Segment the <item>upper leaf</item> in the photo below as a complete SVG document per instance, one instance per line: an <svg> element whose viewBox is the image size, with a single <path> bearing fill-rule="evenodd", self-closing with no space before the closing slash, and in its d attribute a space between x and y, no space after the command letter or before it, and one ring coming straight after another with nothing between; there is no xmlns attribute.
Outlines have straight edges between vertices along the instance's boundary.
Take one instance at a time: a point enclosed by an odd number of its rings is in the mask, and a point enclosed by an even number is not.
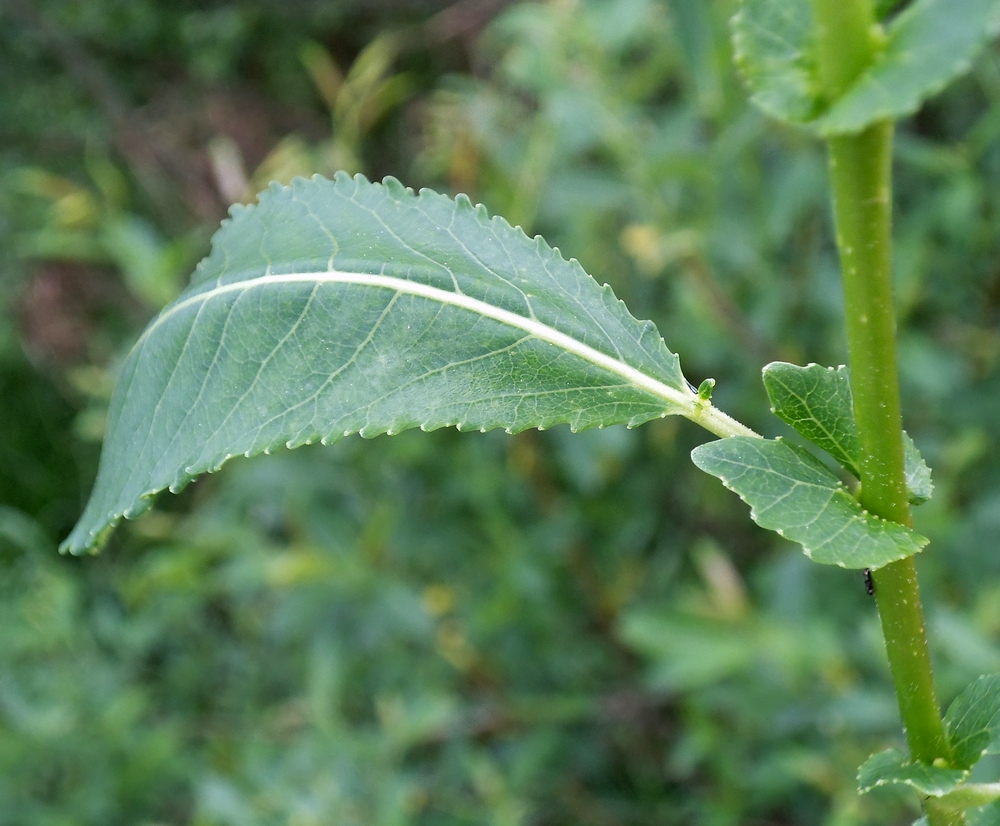
<svg viewBox="0 0 1000 826"><path fill-rule="evenodd" d="M951 81L967 71L976 55L1000 30L1000 0L917 0L893 19L887 29L887 42L879 57L852 86L850 90L832 105L813 125L821 135L830 135L857 132L880 119L905 117L917 111L923 101L937 94Z"/></svg>
<svg viewBox="0 0 1000 826"><path fill-rule="evenodd" d="M742 0L739 10L732 20L732 29L735 60L751 92L751 100L766 113L781 120L804 123L812 119L820 109L820 91L817 78L815 25L811 0Z"/></svg>
<svg viewBox="0 0 1000 826"><path fill-rule="evenodd" d="M877 568L919 552L929 540L901 525L881 519L865 511L836 476L809 453L785 442L736 436L701 445L692 451L692 459L699 468L719 478L751 506L751 517L761 526L802 545L805 553L814 561L849 568Z"/></svg>
<svg viewBox="0 0 1000 826"><path fill-rule="evenodd" d="M762 378L775 414L811 442L829 453L846 469L858 479L861 451L854 415L849 369L843 365L835 369L813 364L803 367L783 362L772 362L763 369ZM904 467L908 499L913 504L921 504L931 497L933 490L930 470L910 437L903 433Z"/></svg>
<svg viewBox="0 0 1000 826"><path fill-rule="evenodd" d="M986 753L1000 753L1000 675L986 675L980 677L960 694L950 706L944 720L950 743L954 764L962 768L971 768Z"/></svg>
<svg viewBox="0 0 1000 826"><path fill-rule="evenodd" d="M803 124L823 136L854 133L879 120L900 118L916 112L923 101L940 92L949 82L967 70L978 53L1000 29L1000 0L917 0L892 19L885 30L885 41L872 63L837 101L823 101L817 71L815 28L811 0L744 0L732 22L735 57L750 89L752 100L767 113L784 121ZM883 12L895 4L883 5Z"/></svg>
<svg viewBox="0 0 1000 826"><path fill-rule="evenodd" d="M200 473L217 469L229 458L320 441L328 444L354 432L367 437L411 427L520 430L568 422L573 429L620 423L632 425L672 413L692 414L703 407L652 323L635 321L607 286L601 287L574 262L460 196L454 200L426 190L417 195L390 178L382 185L340 174L334 182L317 177L263 192L257 206L235 208L213 240L212 252L198 267L189 289L152 321L127 357L110 407L106 440L95 487L82 518L61 548L76 553L97 547L120 518L142 514L160 489L179 490Z"/></svg>

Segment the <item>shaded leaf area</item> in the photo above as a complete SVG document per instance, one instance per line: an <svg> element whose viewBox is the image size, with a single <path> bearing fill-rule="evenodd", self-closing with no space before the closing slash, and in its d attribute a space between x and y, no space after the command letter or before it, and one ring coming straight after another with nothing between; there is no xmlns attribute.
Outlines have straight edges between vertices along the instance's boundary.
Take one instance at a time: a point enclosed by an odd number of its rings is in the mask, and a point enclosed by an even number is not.
<svg viewBox="0 0 1000 826"><path fill-rule="evenodd" d="M962 768L972 768L984 755L1000 753L1000 675L984 675L963 691L950 705L944 720L955 764Z"/></svg>
<svg viewBox="0 0 1000 826"><path fill-rule="evenodd" d="M888 22L884 43L878 43L876 59L838 100L826 104L822 99L816 65L816 44L811 0L744 0L732 23L736 58L755 102L764 111L779 119L805 125L823 136L854 133L879 120L900 118L915 113L922 103L970 68L971 62L1000 29L1000 4L995 0L965 0L958 5L950 0L916 0ZM882 14L892 7L881 6Z"/></svg>
<svg viewBox="0 0 1000 826"><path fill-rule="evenodd" d="M93 548L123 515L133 517L148 509L152 495L166 488L177 491L202 472L217 470L228 458L318 442L331 443L355 432L367 437L414 427L517 431L568 422L572 429L627 423L629 427L669 413L691 413L695 397L652 323L636 321L606 286L602 288L574 262L460 196L456 201L426 190L417 195L390 179L383 185L341 174L334 182L317 177L267 191L256 207L238 208L214 239L212 254L199 265L190 288L152 322L128 356L112 400L101 467L88 508L62 548L77 553Z"/></svg>
<svg viewBox="0 0 1000 826"><path fill-rule="evenodd" d="M702 470L718 477L751 506L751 516L757 524L801 545L806 555L817 562L851 568L876 568L919 552L929 541L903 526L886 521L866 512L836 476L806 451L784 442L742 437L732 437L700 446L692 452L692 460Z"/></svg>
<svg viewBox="0 0 1000 826"><path fill-rule="evenodd" d="M849 369L843 365L835 369L813 364L803 367L774 361L763 369L763 380L774 413L808 440L829 453L855 477L860 478L859 466L861 450L854 418ZM904 432L904 466L908 498L912 504L920 504L929 500L934 490L930 470L910 437Z"/></svg>

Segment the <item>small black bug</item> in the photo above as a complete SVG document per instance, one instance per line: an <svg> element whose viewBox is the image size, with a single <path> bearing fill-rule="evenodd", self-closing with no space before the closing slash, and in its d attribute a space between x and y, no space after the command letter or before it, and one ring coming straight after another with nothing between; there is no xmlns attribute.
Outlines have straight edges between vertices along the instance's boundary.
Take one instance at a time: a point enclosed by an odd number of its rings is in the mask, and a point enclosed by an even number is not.
<svg viewBox="0 0 1000 826"><path fill-rule="evenodd" d="M864 568L864 579L866 591L869 596L875 595L875 585L872 576L871 568Z"/></svg>

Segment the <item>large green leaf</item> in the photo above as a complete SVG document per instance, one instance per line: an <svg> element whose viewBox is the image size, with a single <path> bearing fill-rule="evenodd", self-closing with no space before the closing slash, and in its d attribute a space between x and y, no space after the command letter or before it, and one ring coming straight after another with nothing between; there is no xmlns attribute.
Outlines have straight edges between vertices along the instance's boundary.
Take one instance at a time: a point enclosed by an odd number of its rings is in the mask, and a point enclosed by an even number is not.
<svg viewBox="0 0 1000 826"><path fill-rule="evenodd" d="M806 451L782 441L735 436L699 446L692 453L692 459L699 468L719 478L751 506L751 516L757 524L801 545L805 553L816 562L850 568L877 568L919 552L929 540L901 525L881 519L865 511L835 475Z"/></svg>
<svg viewBox="0 0 1000 826"><path fill-rule="evenodd" d="M763 369L763 381L775 414L806 438L829 453L854 476L860 478L859 470L861 451L855 422L849 369L844 365L835 369L813 364L803 367L783 362L772 362ZM928 500L933 492L931 472L908 434L903 433L904 461L908 499L913 504L920 504Z"/></svg>
<svg viewBox="0 0 1000 826"><path fill-rule="evenodd" d="M454 200L426 190L417 195L390 178L382 185L340 174L334 182L319 177L263 192L258 206L237 207L214 239L211 254L198 266L189 289L152 321L126 359L110 408L106 441L95 488L83 516L62 548L76 553L95 548L120 518L142 514L160 489L179 490L198 474L219 468L228 458L318 442L330 443L354 432L369 437L410 427L520 430L566 422L574 429L623 423L633 425L674 412L699 417L707 403L697 398L652 323L635 321L607 286L601 287L574 262L460 196Z"/></svg>
<svg viewBox="0 0 1000 826"><path fill-rule="evenodd" d="M979 678L962 692L949 707L944 721L952 750L954 763L961 768L970 768L988 753L1000 753L1000 675L986 675Z"/></svg>
<svg viewBox="0 0 1000 826"><path fill-rule="evenodd" d="M733 20L734 53L755 103L768 114L785 121L802 124L825 136L857 132L878 120L903 117L915 112L923 101L938 93L952 80L969 69L970 63L1000 28L1000 0L917 0L890 20L874 61L839 99L828 104L822 100L817 71L816 42L812 0L743 0Z"/></svg>

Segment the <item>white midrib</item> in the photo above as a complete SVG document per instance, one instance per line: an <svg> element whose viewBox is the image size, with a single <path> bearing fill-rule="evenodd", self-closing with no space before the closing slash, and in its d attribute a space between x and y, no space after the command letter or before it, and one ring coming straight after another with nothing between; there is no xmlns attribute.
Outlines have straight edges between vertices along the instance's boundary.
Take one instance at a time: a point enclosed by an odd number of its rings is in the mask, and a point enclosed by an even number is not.
<svg viewBox="0 0 1000 826"><path fill-rule="evenodd" d="M699 399L693 392L676 389L647 375L631 366L533 318L526 317L462 294L392 276L329 270L327 271L261 275L247 280L225 284L183 300L164 311L147 329L136 344L136 348L170 317L190 306L203 303L222 295L269 285L299 283L317 283L350 284L391 290L398 293L422 297L444 305L464 309L525 332L539 340L547 342L623 378L631 384L665 400L682 415L694 416Z"/></svg>

